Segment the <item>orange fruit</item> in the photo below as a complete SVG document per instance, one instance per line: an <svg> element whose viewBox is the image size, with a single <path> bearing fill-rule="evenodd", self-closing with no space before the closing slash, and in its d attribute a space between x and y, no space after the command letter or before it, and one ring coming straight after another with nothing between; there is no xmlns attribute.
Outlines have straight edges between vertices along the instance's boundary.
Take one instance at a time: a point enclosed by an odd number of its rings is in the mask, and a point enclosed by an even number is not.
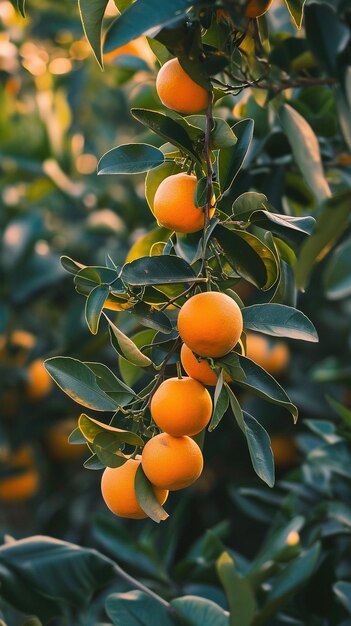
<svg viewBox="0 0 351 626"><path fill-rule="evenodd" d="M144 519L148 515L143 511L138 503L135 492L135 476L141 461L140 459L128 459L122 466L115 468L106 468L103 473L101 483L102 496L108 508L116 515L120 517L138 519ZM154 487L154 492L157 499L161 505L165 502L168 496L168 490L162 488Z"/></svg>
<svg viewBox="0 0 351 626"><path fill-rule="evenodd" d="M77 424L76 419L66 419L59 422L52 427L48 432L45 439L45 442L52 458L62 461L67 460L73 460L81 457L83 453L86 449L84 445L73 445L68 442L68 438L71 432L73 431Z"/></svg>
<svg viewBox="0 0 351 626"><path fill-rule="evenodd" d="M293 465L296 462L298 454L298 450L296 445L292 436L288 434L281 433L272 435L271 440L271 447L273 452L275 464L279 467L285 467Z"/></svg>
<svg viewBox="0 0 351 626"><path fill-rule="evenodd" d="M268 11L272 4L274 0L248 0L245 11L245 15L250 18L255 18L259 17L263 15Z"/></svg>
<svg viewBox="0 0 351 626"><path fill-rule="evenodd" d="M194 195L197 182L196 176L185 174L187 173L179 173L165 178L160 184L156 191L154 199L154 214L159 225L164 227L170 230L182 233L193 233L202 229L204 225L204 212L203 208L196 207L194 201ZM210 217L214 216L215 208L210 209Z"/></svg>
<svg viewBox="0 0 351 626"><path fill-rule="evenodd" d="M173 58L165 63L161 68L158 73L156 81L156 91L163 105L179 113L190 114L198 113L207 107L208 101L208 92L190 77L181 66L177 58Z"/></svg>
<svg viewBox="0 0 351 626"><path fill-rule="evenodd" d="M158 427L174 437L178 437L186 435L192 436L202 431L207 425L210 420L212 413L212 399L207 389L199 382L192 378L184 377L180 379L176 378L170 378L162 382L152 397L150 408L152 417Z"/></svg>
<svg viewBox="0 0 351 626"><path fill-rule="evenodd" d="M30 333L24 330L19 329L12 332L9 341L7 342L5 336L0 336L0 361L19 366L19 367L23 366L27 358L29 352L34 346L36 342L36 338Z"/></svg>
<svg viewBox="0 0 351 626"><path fill-rule="evenodd" d="M216 374L205 359L198 361L194 354L186 344L183 344L181 350L180 356L182 365L187 374L191 377L205 385L210 386L214 386L217 384L218 378Z"/></svg>
<svg viewBox="0 0 351 626"><path fill-rule="evenodd" d="M166 433L161 433L147 442L142 453L142 465L145 473L152 484L160 488L167 489L171 491L182 489L190 485L197 480L201 474L203 467L203 459L201 450L194 440L187 436L178 437L174 437Z"/></svg>
<svg viewBox="0 0 351 626"><path fill-rule="evenodd" d="M243 320L240 308L232 298L225 294L218 292L204 292L190 297L180 310L178 318L178 327L181 339L192 351L201 356L214 357L220 357L230 352L239 341L243 328Z"/></svg>
<svg viewBox="0 0 351 626"><path fill-rule="evenodd" d="M27 447L23 447L16 452L12 454L6 459L8 469L22 470L12 476L7 477L0 481L0 499L7 502L13 502L24 501L33 497L39 489L39 474L34 464L34 458L31 449Z"/></svg>
<svg viewBox="0 0 351 626"><path fill-rule="evenodd" d="M27 369L27 395L30 400L38 400L43 397L47 395L52 390L53 382L50 376L46 370L44 366L44 361L39 358L30 363Z"/></svg>
<svg viewBox="0 0 351 626"><path fill-rule="evenodd" d="M285 342L281 341L270 343L266 337L255 333L248 333L246 340L246 356L254 361L263 368L273 375L277 375L285 371L290 359L290 354L289 349Z"/></svg>
<svg viewBox="0 0 351 626"><path fill-rule="evenodd" d="M125 56L130 56L142 59L144 61L150 66L153 66L155 59L155 57L147 41L146 37L141 36L124 45L109 52L103 54L103 59L105 63L109 64L111 63L120 57Z"/></svg>

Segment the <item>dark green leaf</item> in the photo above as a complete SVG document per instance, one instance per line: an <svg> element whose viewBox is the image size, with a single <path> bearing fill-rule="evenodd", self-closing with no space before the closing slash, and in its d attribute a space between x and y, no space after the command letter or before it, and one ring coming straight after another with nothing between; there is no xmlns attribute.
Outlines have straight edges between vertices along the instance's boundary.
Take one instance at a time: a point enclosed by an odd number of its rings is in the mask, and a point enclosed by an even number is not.
<svg viewBox="0 0 351 626"><path fill-rule="evenodd" d="M332 256L329 260L324 273L324 284L327 297L332 300L335 300L347 297L351 294L351 239L348 239L339 246L332 252Z"/></svg>
<svg viewBox="0 0 351 626"><path fill-rule="evenodd" d="M96 435L92 443L90 444L93 451L97 458L104 467L116 468L121 466L128 460L120 451L123 441L123 437L118 433L103 431ZM90 469L91 465L92 461L90 461ZM94 464L95 466L95 459Z"/></svg>
<svg viewBox="0 0 351 626"><path fill-rule="evenodd" d="M150 110L133 108L131 111L133 117L156 133L164 139L172 144L187 154L193 159L198 160L198 156L195 150L191 140L183 125L162 113Z"/></svg>
<svg viewBox="0 0 351 626"><path fill-rule="evenodd" d="M333 585L333 590L338 599L343 606L345 608L349 615L351 615L351 583L346 581L339 581Z"/></svg>
<svg viewBox="0 0 351 626"><path fill-rule="evenodd" d="M103 308L109 293L109 287L106 285L98 285L90 292L87 298L85 308L85 317L88 327L92 334L96 335L98 331L99 325L100 320Z"/></svg>
<svg viewBox="0 0 351 626"><path fill-rule="evenodd" d="M115 441L119 440L120 443L127 443L136 446L143 446L143 441L140 436L135 433L117 428L94 419L85 414L81 414L78 424L81 431L85 438L89 443L93 443L98 435L105 434L111 434L115 437Z"/></svg>
<svg viewBox="0 0 351 626"><path fill-rule="evenodd" d="M277 261L271 249L255 236L248 232L232 228L228 228L218 225L215 229L213 234L229 263L237 273L260 289L267 290L271 288L277 280L278 276L278 266Z"/></svg>
<svg viewBox="0 0 351 626"><path fill-rule="evenodd" d="M135 490L137 501L144 512L154 521L158 523L165 520L169 517L168 513L165 511L156 498L152 485L145 475L141 463L137 470L135 478Z"/></svg>
<svg viewBox="0 0 351 626"><path fill-rule="evenodd" d="M133 341L128 337L106 316L109 326L111 342L112 345L118 353L131 363L139 367L147 367L153 364L152 363L151 359L142 353Z"/></svg>
<svg viewBox="0 0 351 626"><path fill-rule="evenodd" d="M169 319L165 313L158 311L144 303L137 303L131 312L134 317L144 326L167 334L172 332L172 325Z"/></svg>
<svg viewBox="0 0 351 626"><path fill-rule="evenodd" d="M166 602L164 606L159 602L143 592L136 590L125 593L116 593L109 595L106 601L106 610L109 617L115 626L176 626L176 624L167 612Z"/></svg>
<svg viewBox="0 0 351 626"><path fill-rule="evenodd" d="M70 357L54 357L45 361L45 366L50 375L59 387L70 397L79 404L97 411L115 411L118 407L118 403L101 390L97 382L96 377L90 368L78 360Z"/></svg>
<svg viewBox="0 0 351 626"><path fill-rule="evenodd" d="M239 214L240 219L246 220L255 225L270 231L293 245L301 243L308 235L312 234L316 224L315 220L312 216L300 217L295 217L282 215L273 213L263 210L255 210L250 214L247 212Z"/></svg>
<svg viewBox="0 0 351 626"><path fill-rule="evenodd" d="M232 129L226 121L218 117L214 117L214 126L211 132L211 147L216 149L223 148L232 148L237 142L237 138ZM198 128L204 133L206 128L206 115L190 115L185 118L189 124Z"/></svg>
<svg viewBox="0 0 351 626"><path fill-rule="evenodd" d="M256 473L269 487L273 487L275 481L274 460L270 442L270 438L267 432L259 422L251 415L244 411L243 413L244 417L246 434L251 461Z"/></svg>
<svg viewBox="0 0 351 626"><path fill-rule="evenodd" d="M226 388L227 387L222 387L219 393L218 397L214 403L213 414L208 429L210 432L214 430L220 422L222 418L226 412L228 408L229 402L228 394Z"/></svg>
<svg viewBox="0 0 351 626"><path fill-rule="evenodd" d="M66 271L74 275L82 269L83 269L87 266L81 264L67 256L63 255L65 256L61 256L60 261L61 259L61 264Z"/></svg>
<svg viewBox="0 0 351 626"><path fill-rule="evenodd" d="M174 0L170 3L161 3L157 0L137 0L133 4L124 11L122 15L115 20L107 32L104 48L105 52L110 52L134 39L140 35L149 31L156 26L158 31L163 26L184 14L191 5L195 5L199 2L196 0Z"/></svg>
<svg viewBox="0 0 351 626"><path fill-rule="evenodd" d="M104 364L93 362L84 362L92 371L96 377L96 380L100 388L117 402L119 406L124 406L130 402L136 395L134 391L127 385L115 376L115 374Z"/></svg>
<svg viewBox="0 0 351 626"><path fill-rule="evenodd" d="M106 466L105 464L101 462L96 454L92 454L83 464L84 468L91 470L99 471L105 468Z"/></svg>
<svg viewBox="0 0 351 626"><path fill-rule="evenodd" d="M98 62L101 67L103 66L102 59L102 52L101 37L102 23L108 2L108 0L77 0L84 32L89 43Z"/></svg>
<svg viewBox="0 0 351 626"><path fill-rule="evenodd" d="M238 140L235 146L231 148L224 148L220 150L218 160L219 178L220 188L223 193L229 190L241 168L249 149L252 140L253 134L254 123L252 119L244 119L234 125L232 129Z"/></svg>
<svg viewBox="0 0 351 626"><path fill-rule="evenodd" d="M189 283L196 282L196 277L195 273L189 264L179 257L166 255L156 255L158 256L143 257L125 265L122 272L122 279L127 283L134 286L147 285L163 285L177 283Z"/></svg>
<svg viewBox="0 0 351 626"><path fill-rule="evenodd" d="M340 52L345 48L349 40L349 29L341 21L338 16L334 6L333 7L326 3L314 2L306 4L305 13L305 26L309 45L317 59L319 59L331 76L338 76L340 70L339 59Z"/></svg>
<svg viewBox="0 0 351 626"><path fill-rule="evenodd" d="M107 174L127 174L142 173L157 167L164 162L164 154L157 148L148 144L138 143L140 144L124 144L112 149L102 156L98 164L98 175Z"/></svg>
<svg viewBox="0 0 351 626"><path fill-rule="evenodd" d="M286 5L297 28L300 29L302 24L304 9L304 7L306 0L285 0Z"/></svg>
<svg viewBox="0 0 351 626"><path fill-rule="evenodd" d="M246 307L242 310L244 324L244 328L264 333L270 335L313 342L318 342L318 337L316 329L310 320L300 311L291 307L280 304L268 303L270 304L259 304Z"/></svg>
<svg viewBox="0 0 351 626"><path fill-rule="evenodd" d="M184 621L187 626L229 626L229 613L223 610L219 605L212 601L198 596L182 596L171 601L171 604Z"/></svg>

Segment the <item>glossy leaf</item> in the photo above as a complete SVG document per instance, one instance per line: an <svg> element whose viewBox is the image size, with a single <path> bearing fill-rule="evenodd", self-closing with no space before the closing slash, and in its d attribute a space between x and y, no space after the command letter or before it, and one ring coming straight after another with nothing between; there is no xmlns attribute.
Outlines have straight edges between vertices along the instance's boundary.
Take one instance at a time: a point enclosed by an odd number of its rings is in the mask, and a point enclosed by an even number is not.
<svg viewBox="0 0 351 626"><path fill-rule="evenodd" d="M228 228L218 225L215 229L213 234L227 260L237 273L260 289L267 290L271 288L277 280L278 276L278 266L277 261L271 249L252 234L238 229Z"/></svg>
<svg viewBox="0 0 351 626"><path fill-rule="evenodd" d="M253 134L254 123L252 119L244 119L234 125L232 129L238 140L235 146L231 148L224 148L220 150L218 160L219 178L220 188L222 193L229 190L239 172L248 152L252 140Z"/></svg>
<svg viewBox="0 0 351 626"><path fill-rule="evenodd" d="M247 579L239 575L236 569L234 561L228 552L224 552L216 562L216 567L219 578L226 594L230 610L230 626L250 626L256 611L256 602L254 594Z"/></svg>
<svg viewBox="0 0 351 626"><path fill-rule="evenodd" d="M130 402L136 395L134 391L117 377L106 365L94 362L86 362L85 364L91 369L96 377L96 381L101 389L119 403L119 406L124 406Z"/></svg>
<svg viewBox="0 0 351 626"><path fill-rule="evenodd" d="M78 421L78 426L81 432L89 443L93 443L98 434L104 433L108 433L112 434L122 442L137 446L143 446L143 440L135 433L117 428L94 419L82 413Z"/></svg>
<svg viewBox="0 0 351 626"><path fill-rule="evenodd" d="M141 463L137 470L135 478L135 492L138 503L145 513L154 521L158 523L166 520L169 516L167 512L163 508L158 501L155 495L152 485L145 475Z"/></svg>
<svg viewBox="0 0 351 626"><path fill-rule="evenodd" d="M346 581L339 581L333 585L333 590L338 599L343 606L346 610L349 615L351 615L351 583Z"/></svg>
<svg viewBox="0 0 351 626"><path fill-rule="evenodd" d="M140 324L144 326L167 334L172 332L172 324L166 314L153 308L149 306L144 303L139 303L135 305L132 311L132 315L138 320Z"/></svg>
<svg viewBox="0 0 351 626"><path fill-rule="evenodd" d="M96 380L96 377L90 368L79 360L68 357L53 357L45 361L45 366L49 374L60 388L70 397L76 402L88 408L98 411L115 411L118 407L118 403L106 394L99 386Z"/></svg>
<svg viewBox="0 0 351 626"><path fill-rule="evenodd" d="M246 435L251 461L254 469L256 473L269 487L273 487L275 482L274 462L273 453L271 447L270 438L267 432L261 424L251 415L244 411L243 413L245 425Z"/></svg>
<svg viewBox="0 0 351 626"><path fill-rule="evenodd" d="M104 431L99 433L95 436L94 441L90 444L93 451L97 458L104 467L116 468L122 466L127 461L127 457L124 456L120 450L123 443L123 438L117 433Z"/></svg>
<svg viewBox="0 0 351 626"><path fill-rule="evenodd" d="M158 255L151 257L143 257L125 265L122 271L122 279L127 283L134 286L147 285L161 285L177 283L191 283L196 281L196 276L194 271L189 264L179 257L166 255Z"/></svg>
<svg viewBox="0 0 351 626"><path fill-rule="evenodd" d="M176 612L183 618L187 626L230 626L229 617L229 613L223 610L219 605L212 601L198 596L182 596L171 601L171 605L175 608Z"/></svg>
<svg viewBox="0 0 351 626"><path fill-rule="evenodd" d="M251 391L264 399L287 409L291 414L296 422L297 421L298 413L296 406L292 404L289 397L284 390L274 378L258 365L248 358L232 352L218 360L218 366L222 367L231 376L232 380L240 386Z"/></svg>
<svg viewBox="0 0 351 626"><path fill-rule="evenodd" d="M158 30L187 11L190 6L197 4L197 0L174 0L170 3L164 3L160 4L158 0L137 0L133 4L124 11L121 16L115 20L107 32L104 48L105 52L110 52L136 38L140 35L145 33L150 34L150 30L154 28Z"/></svg>
<svg viewBox="0 0 351 626"><path fill-rule="evenodd" d="M225 148L232 148L237 142L237 138L233 130L226 121L218 117L213 117L214 125L211 134L211 146L216 149ZM203 133L205 133L206 125L206 115L191 115L186 117L187 122L195 127L200 128Z"/></svg>
<svg viewBox="0 0 351 626"><path fill-rule="evenodd" d="M318 337L316 329L310 320L300 311L291 307L280 304L268 303L270 304L258 304L245 307L242 311L244 324L244 328L264 333L270 335L313 342L318 342Z"/></svg>
<svg viewBox="0 0 351 626"><path fill-rule="evenodd" d="M112 345L118 353L123 356L126 360L139 367L147 367L152 365L152 360L141 352L141 351L131 339L125 335L106 315L106 318L109 324L110 336Z"/></svg>
<svg viewBox="0 0 351 626"><path fill-rule="evenodd" d="M147 594L138 590L134 590L126 593L118 593L110 594L106 601L106 611L114 626L155 626L155 624L159 624L163 626L176 626L176 624L167 612L167 608Z"/></svg>
<svg viewBox="0 0 351 626"><path fill-rule="evenodd" d="M252 212L244 212L236 215L241 219L249 221L252 224L268 230L289 243L293 244L298 244L305 240L308 235L311 235L314 230L316 222L312 216L300 217L287 216L273 213L263 210L255 210Z"/></svg>
<svg viewBox="0 0 351 626"><path fill-rule="evenodd" d="M84 32L87 39L100 66L103 67L102 56L102 50L101 37L102 23L108 2L108 0L78 0L78 5Z"/></svg>
<svg viewBox="0 0 351 626"><path fill-rule="evenodd" d="M98 164L98 175L121 174L130 174L146 172L159 166L164 162L164 154L157 148L148 144L138 143L140 144L124 144L112 149L103 155Z"/></svg>
<svg viewBox="0 0 351 626"><path fill-rule="evenodd" d="M213 412L212 417L208 429L211 432L216 428L222 419L227 410L229 405L229 401L228 394L226 389L227 388L223 386L220 391L218 396L219 397L215 399L214 404Z"/></svg>
<svg viewBox="0 0 351 626"><path fill-rule="evenodd" d="M187 154L193 159L198 160L198 156L195 150L191 140L183 125L162 113L150 110L133 108L131 111L133 117L156 133L164 139L172 144Z"/></svg>
<svg viewBox="0 0 351 626"><path fill-rule="evenodd" d="M88 327L92 334L96 335L98 331L99 325L100 320L103 308L109 293L109 287L106 285L98 285L90 292L87 298L85 308L85 316Z"/></svg>
<svg viewBox="0 0 351 626"><path fill-rule="evenodd" d="M320 150L317 138L315 134L305 118L288 104L283 104L280 110L280 118L283 128L287 135L296 162L305 180L318 202L324 201L331 196L331 192L325 176L321 159Z"/></svg>

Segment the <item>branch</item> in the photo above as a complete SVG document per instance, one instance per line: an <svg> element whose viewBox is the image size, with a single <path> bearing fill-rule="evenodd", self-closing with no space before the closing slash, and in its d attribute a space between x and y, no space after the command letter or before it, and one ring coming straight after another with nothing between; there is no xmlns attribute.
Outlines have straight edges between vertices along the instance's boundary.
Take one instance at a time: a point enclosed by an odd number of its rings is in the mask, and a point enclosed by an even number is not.
<svg viewBox="0 0 351 626"><path fill-rule="evenodd" d="M210 146L211 134L213 128L214 122L212 114L213 98L213 91L208 91L208 102L206 116L206 124L204 146L206 165L207 193L206 204L204 210L203 244L202 251L202 262L201 271L205 270L205 274L207 279L206 264L206 252L207 248L206 241L206 232L209 222L209 216L212 204L213 192L213 170L211 150Z"/></svg>

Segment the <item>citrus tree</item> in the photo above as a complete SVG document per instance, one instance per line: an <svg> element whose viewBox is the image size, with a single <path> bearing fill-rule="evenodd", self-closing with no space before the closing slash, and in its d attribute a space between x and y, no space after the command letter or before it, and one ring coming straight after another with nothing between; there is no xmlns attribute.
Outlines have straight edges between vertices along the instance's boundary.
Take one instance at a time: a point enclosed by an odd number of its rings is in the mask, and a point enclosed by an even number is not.
<svg viewBox="0 0 351 626"><path fill-rule="evenodd" d="M79 2L84 30L99 63L123 56L130 56L130 43L145 34L160 65L155 86L164 109L132 108L132 116L147 128L147 143L121 144L103 155L97 168L100 175L145 174L145 197L158 226L136 242L121 265L108 253L105 265L85 265L69 257L62 257L63 267L74 276L75 290L85 298L85 320L93 336L108 329L111 345L118 355L119 375L102 363L55 356L45 362L50 376L67 395L94 415L81 414L69 442L89 447L86 469L103 470L101 488L106 504L117 516L165 521L168 515L163 507L169 492L189 486L200 476L203 466L202 450L221 420L234 418L247 444L254 471L271 488L274 484L274 463L269 436L258 413L252 416L238 399L241 388L288 412L296 423L299 411L275 377L288 366L289 355L282 341L267 342L265 336L318 342L314 325L298 307L299 289L306 289L314 264L322 259L348 227L350 191L341 160L339 176L325 176L319 144L308 117L323 126L336 101L345 143L349 144L347 49L348 31L342 20L348 8L341 2L339 15L328 3L310 2L305 11L306 37L282 37L271 50L267 16L272 2L190 2L156 3L149 0L116 3L121 13L105 35L103 56L101 49L101 26L107 2ZM81 599L118 573L136 593L109 597L106 611L114 624L163 623L254 625L266 623L313 573L319 556L319 545L301 549L298 533L304 522L296 521L282 530L272 549L248 569L220 544L205 544L214 565L228 601L224 608L205 596L174 598L178 593L165 593L170 602L129 577L114 562L92 551L45 539L5 546L3 553L7 565L23 558L34 581L42 558L77 558L75 594L66 604L78 605ZM45 584L39 593L40 617L46 620L58 612L56 596ZM334 270L344 249L335 252L327 269L327 288L350 278L344 263L342 277ZM285 1L295 27L301 28L304 3ZM325 114L314 115L308 89L325 98ZM246 307L238 293L243 282L254 288L254 299ZM263 137L270 123L276 130L269 146ZM273 188L279 181L284 187L284 203ZM25 612L33 612L30 598L19 607ZM300 193L305 210L297 207L296 192ZM98 420L97 410L110 417ZM275 591L266 593L266 580ZM84 567L93 577L82 577ZM254 120L258 128L253 142ZM291 89L301 90L294 98Z"/></svg>

